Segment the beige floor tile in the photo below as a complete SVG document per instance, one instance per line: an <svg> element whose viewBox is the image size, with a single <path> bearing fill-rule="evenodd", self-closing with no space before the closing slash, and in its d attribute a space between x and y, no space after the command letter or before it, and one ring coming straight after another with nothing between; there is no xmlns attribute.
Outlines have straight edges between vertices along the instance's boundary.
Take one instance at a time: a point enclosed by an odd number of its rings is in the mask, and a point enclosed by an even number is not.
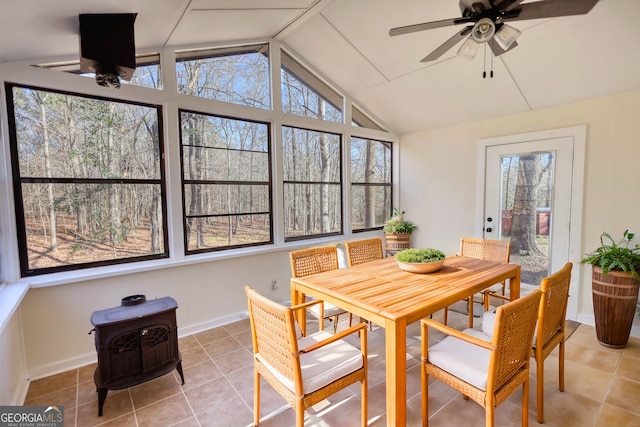
<svg viewBox="0 0 640 427"><path fill-rule="evenodd" d="M571 390L582 395L598 401L603 401L613 377L613 375L570 361L565 361L565 390Z"/></svg>
<svg viewBox="0 0 640 427"><path fill-rule="evenodd" d="M188 402L183 394L179 393L165 399L157 401L149 405L135 411L137 422L139 427L156 427L162 425L170 426L193 417L194 415Z"/></svg>
<svg viewBox="0 0 640 427"><path fill-rule="evenodd" d="M57 391L61 389L71 387L76 385L78 380L78 370L76 369L75 369L48 377L32 381L30 384L26 399L28 400L41 395Z"/></svg>
<svg viewBox="0 0 640 427"><path fill-rule="evenodd" d="M608 394L605 401L607 403L618 407L633 413L640 415L640 408L639 404L640 400L640 383L619 377L614 377Z"/></svg>
<svg viewBox="0 0 640 427"><path fill-rule="evenodd" d="M185 382L182 386L182 390L188 390L203 384L217 379L221 377L222 373L214 363L210 360L207 360L198 364L183 368ZM178 378L177 373L173 373L177 380Z"/></svg>
<svg viewBox="0 0 640 427"><path fill-rule="evenodd" d="M238 350L245 349L235 338L229 336L227 337L204 344L202 346L207 353L211 358L222 355Z"/></svg>
<svg viewBox="0 0 640 427"><path fill-rule="evenodd" d="M109 391L103 406L103 416L98 417L98 400L97 400L78 406L77 415L77 427L83 427L94 426L114 419L133 412L133 406L130 394L129 389L123 390Z"/></svg>
<svg viewBox="0 0 640 427"><path fill-rule="evenodd" d="M222 327L216 328L205 331L194 335L194 338L202 345L218 340L230 337L229 333Z"/></svg>
<svg viewBox="0 0 640 427"><path fill-rule="evenodd" d="M620 427L637 427L640 423L638 415L624 410L615 406L604 403L594 426L595 427L609 427L613 426Z"/></svg>
<svg viewBox="0 0 640 427"><path fill-rule="evenodd" d="M51 405L56 406L62 406L66 409L75 408L76 406L77 386L72 386L66 388L33 397L26 400L24 405L41 406L47 406Z"/></svg>
<svg viewBox="0 0 640 427"><path fill-rule="evenodd" d="M148 381L130 388L130 390L134 407L137 410L158 401L182 392L179 384L174 376L168 374L158 378Z"/></svg>
<svg viewBox="0 0 640 427"><path fill-rule="evenodd" d="M566 344L565 353L565 360L571 361L594 368L601 371L613 374L615 371L620 358L620 354L614 352L599 350L601 349L587 347L570 342Z"/></svg>
<svg viewBox="0 0 640 427"><path fill-rule="evenodd" d="M640 360L635 358L629 357L623 354L618 365L615 375L621 377L640 383L640 370L639 368Z"/></svg>
<svg viewBox="0 0 640 427"><path fill-rule="evenodd" d="M213 358L213 360L221 371L225 374L228 374L239 369L250 366L253 366L253 354L243 347L239 350L233 351L229 353L219 355Z"/></svg>

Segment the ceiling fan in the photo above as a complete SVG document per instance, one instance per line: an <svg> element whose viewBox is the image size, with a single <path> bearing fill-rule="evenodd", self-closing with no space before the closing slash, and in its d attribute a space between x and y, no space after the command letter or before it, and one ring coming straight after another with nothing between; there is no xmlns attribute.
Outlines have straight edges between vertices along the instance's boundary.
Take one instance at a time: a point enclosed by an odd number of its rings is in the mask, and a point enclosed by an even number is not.
<svg viewBox="0 0 640 427"><path fill-rule="evenodd" d="M462 17L423 23L393 28L389 32L389 36L394 36L432 29L463 24L469 24L459 31L424 58L422 62L432 61L437 59L463 39L466 39L459 49L457 54L469 59L473 59L480 45L484 43L488 44L496 57L518 46L516 40L522 32L504 22L513 21L556 17L586 14L594 7L598 0L542 0L521 4L524 0L459 0Z"/></svg>

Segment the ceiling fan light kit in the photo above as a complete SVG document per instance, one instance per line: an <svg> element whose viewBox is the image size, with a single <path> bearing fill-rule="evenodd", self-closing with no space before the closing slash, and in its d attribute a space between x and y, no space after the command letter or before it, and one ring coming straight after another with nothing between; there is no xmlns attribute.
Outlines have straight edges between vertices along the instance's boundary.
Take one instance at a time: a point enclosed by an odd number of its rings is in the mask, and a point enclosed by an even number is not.
<svg viewBox="0 0 640 427"><path fill-rule="evenodd" d="M393 28L389 32L389 36L394 36L432 29L463 24L468 24L464 29L460 30L430 53L422 62L434 61L438 59L462 40L465 40L458 51L458 55L468 59L473 59L477 52L479 45L484 43L488 45L494 56L499 56L517 46L516 39L521 35L521 31L505 23L505 21L519 21L533 19L540 19L587 14L596 4L599 0L541 0L522 4L524 0L459 0L462 17L447 19Z"/></svg>
<svg viewBox="0 0 640 427"><path fill-rule="evenodd" d="M487 18L482 18L475 24L472 30L471 36L475 42L480 43L484 43L490 40L494 36L495 30L495 24L491 19Z"/></svg>
<svg viewBox="0 0 640 427"><path fill-rule="evenodd" d="M473 60L478 52L479 44L471 37L466 38L458 50L457 54L468 60Z"/></svg>
<svg viewBox="0 0 640 427"><path fill-rule="evenodd" d="M498 30L494 36L494 39L503 50L507 51L521 34L521 31L507 24L503 24L503 26Z"/></svg>

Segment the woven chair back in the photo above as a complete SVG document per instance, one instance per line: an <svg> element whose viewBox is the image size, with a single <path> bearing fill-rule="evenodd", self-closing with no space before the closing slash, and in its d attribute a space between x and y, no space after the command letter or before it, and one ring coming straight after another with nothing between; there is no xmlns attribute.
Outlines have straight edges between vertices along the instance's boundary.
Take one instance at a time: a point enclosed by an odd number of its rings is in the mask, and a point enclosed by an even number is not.
<svg viewBox="0 0 640 427"><path fill-rule="evenodd" d="M337 270L339 266L337 247L333 245L328 246L312 248L290 252L290 259L292 275L294 278L306 276L332 270Z"/></svg>
<svg viewBox="0 0 640 427"><path fill-rule="evenodd" d="M478 238L463 237L461 240L460 255L496 262L508 263L510 258L510 240L497 240Z"/></svg>
<svg viewBox="0 0 640 427"><path fill-rule="evenodd" d="M368 239L348 242L345 244L347 252L348 265L353 266L383 258L383 253L382 238L374 238L372 239Z"/></svg>
<svg viewBox="0 0 640 427"><path fill-rule="evenodd" d="M537 344L542 343L542 348L561 332L563 332L565 322L572 268L573 264L569 261L559 270L555 273L541 280L540 288L543 293L542 302L540 308L538 327L536 339L541 340Z"/></svg>
<svg viewBox="0 0 640 427"><path fill-rule="evenodd" d="M540 305L540 301L542 293L538 288L527 295L497 308L492 343L497 349L492 353L487 388L489 390L498 390L521 369L527 365L531 356L531 348Z"/></svg>
<svg viewBox="0 0 640 427"><path fill-rule="evenodd" d="M297 365L299 361L295 356L298 350L293 314L291 309L267 298L252 289L246 289L248 301L254 353L259 355L263 361L270 365L289 380L294 381Z"/></svg>

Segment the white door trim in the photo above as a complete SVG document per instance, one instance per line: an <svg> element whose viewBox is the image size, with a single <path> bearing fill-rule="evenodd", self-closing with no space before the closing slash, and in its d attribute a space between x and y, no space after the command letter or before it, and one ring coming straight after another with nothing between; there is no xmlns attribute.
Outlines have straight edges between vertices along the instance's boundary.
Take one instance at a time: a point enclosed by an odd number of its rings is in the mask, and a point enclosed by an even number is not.
<svg viewBox="0 0 640 427"><path fill-rule="evenodd" d="M579 303L582 299L579 288L580 278L580 261L582 257L581 249L582 227L582 216L586 143L586 125L570 127L483 139L478 140L477 157L476 204L475 227L475 234L481 237L484 224L484 211L486 160L486 152L488 146L511 144L542 140L563 137L571 137L573 141L573 156L571 204L569 242L569 259L573 264L569 303L567 309L567 319L577 320L578 316Z"/></svg>

